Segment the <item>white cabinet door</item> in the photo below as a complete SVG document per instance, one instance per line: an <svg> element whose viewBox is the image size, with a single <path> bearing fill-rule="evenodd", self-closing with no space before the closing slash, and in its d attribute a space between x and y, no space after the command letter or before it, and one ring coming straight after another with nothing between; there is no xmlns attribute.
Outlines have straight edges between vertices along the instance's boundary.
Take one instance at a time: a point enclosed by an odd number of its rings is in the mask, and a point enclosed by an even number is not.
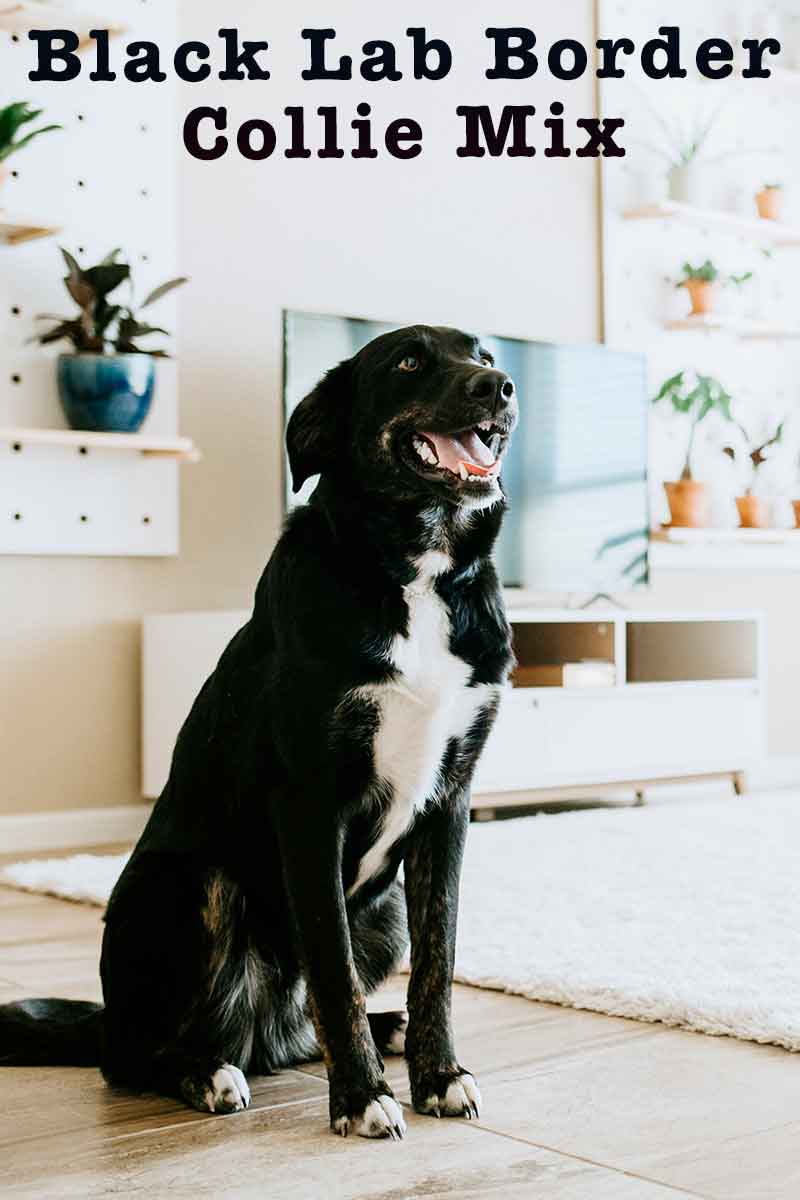
<svg viewBox="0 0 800 1200"><path fill-rule="evenodd" d="M534 786L529 782L551 769L547 715L540 699L524 689L507 689L504 693L497 720L478 765L472 791L479 792L516 790Z"/></svg>

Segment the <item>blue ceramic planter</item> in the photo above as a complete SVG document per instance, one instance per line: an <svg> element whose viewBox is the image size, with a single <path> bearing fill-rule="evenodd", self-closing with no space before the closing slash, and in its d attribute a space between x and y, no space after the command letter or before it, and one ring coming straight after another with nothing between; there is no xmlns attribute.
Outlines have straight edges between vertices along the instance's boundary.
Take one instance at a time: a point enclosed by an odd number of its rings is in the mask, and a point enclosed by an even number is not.
<svg viewBox="0 0 800 1200"><path fill-rule="evenodd" d="M124 433L134 433L139 430L150 410L155 387L155 361L147 354L131 354L111 356L80 354L59 356L57 373L60 401L70 427L76 430Z"/></svg>

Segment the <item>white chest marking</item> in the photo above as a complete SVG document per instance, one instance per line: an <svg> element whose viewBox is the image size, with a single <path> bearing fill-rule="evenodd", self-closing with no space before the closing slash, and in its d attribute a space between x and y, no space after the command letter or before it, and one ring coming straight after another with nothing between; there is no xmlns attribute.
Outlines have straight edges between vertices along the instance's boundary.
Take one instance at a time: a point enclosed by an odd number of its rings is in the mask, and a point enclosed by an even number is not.
<svg viewBox="0 0 800 1200"><path fill-rule="evenodd" d="M468 686L471 668L449 650L450 624L447 609L433 587L434 578L452 566L447 555L433 550L417 560L418 578L403 590L409 612L408 637L397 635L389 650L389 658L398 674L392 682L359 688L357 695L371 699L378 709L379 724L373 743L374 768L377 779L391 790L392 802L386 811L377 840L362 859L352 893L381 868L392 845L406 832L416 813L436 794L439 768L450 738L465 736L492 690L489 685Z"/></svg>

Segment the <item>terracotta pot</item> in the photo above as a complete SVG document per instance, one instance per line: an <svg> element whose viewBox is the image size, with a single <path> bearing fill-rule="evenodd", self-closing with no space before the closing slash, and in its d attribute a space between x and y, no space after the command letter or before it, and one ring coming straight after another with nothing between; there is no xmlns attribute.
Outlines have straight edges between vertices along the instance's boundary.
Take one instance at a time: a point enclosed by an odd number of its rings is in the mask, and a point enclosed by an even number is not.
<svg viewBox="0 0 800 1200"><path fill-rule="evenodd" d="M796 527L800 529L800 500L792 501L792 504L794 512Z"/></svg>
<svg viewBox="0 0 800 1200"><path fill-rule="evenodd" d="M783 193L781 188L763 188L755 197L759 215L763 219L776 221L780 220L783 202Z"/></svg>
<svg viewBox="0 0 800 1200"><path fill-rule="evenodd" d="M692 315L707 315L714 309L714 286L711 282L695 279L688 279L683 285L689 294Z"/></svg>
<svg viewBox="0 0 800 1200"><path fill-rule="evenodd" d="M710 513L710 499L707 485L693 480L682 480L675 482L667 482L663 484L670 508L671 525L677 527L699 528L707 525Z"/></svg>
<svg viewBox="0 0 800 1200"><path fill-rule="evenodd" d="M763 498L753 495L747 495L735 498L739 515L741 528L757 528L761 529L770 527L770 506Z"/></svg>

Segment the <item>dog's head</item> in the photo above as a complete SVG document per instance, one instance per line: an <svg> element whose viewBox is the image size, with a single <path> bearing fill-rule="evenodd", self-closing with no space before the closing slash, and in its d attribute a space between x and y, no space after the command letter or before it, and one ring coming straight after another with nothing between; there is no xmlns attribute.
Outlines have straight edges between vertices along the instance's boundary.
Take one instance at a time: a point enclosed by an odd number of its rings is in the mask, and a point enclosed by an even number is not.
<svg viewBox="0 0 800 1200"><path fill-rule="evenodd" d="M287 443L294 490L298 491L308 477L318 474L348 478L366 492L382 491L398 499L442 499L471 508L483 508L502 498L499 479L502 460L518 416L514 382L494 365L493 359L476 338L457 330L417 325L379 336L351 359L334 368L296 408L287 428Z"/></svg>

